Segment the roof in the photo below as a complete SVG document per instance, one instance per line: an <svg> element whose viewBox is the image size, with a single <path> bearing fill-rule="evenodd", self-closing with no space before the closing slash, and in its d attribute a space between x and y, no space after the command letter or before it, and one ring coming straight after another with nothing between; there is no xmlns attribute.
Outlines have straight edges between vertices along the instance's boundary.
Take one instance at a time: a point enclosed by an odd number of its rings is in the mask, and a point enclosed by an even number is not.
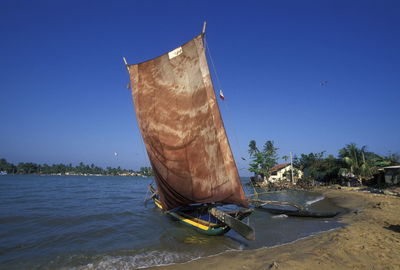
<svg viewBox="0 0 400 270"><path fill-rule="evenodd" d="M279 164L275 166L270 169L270 172L273 172L278 171L290 165L290 163L285 163L283 164Z"/></svg>

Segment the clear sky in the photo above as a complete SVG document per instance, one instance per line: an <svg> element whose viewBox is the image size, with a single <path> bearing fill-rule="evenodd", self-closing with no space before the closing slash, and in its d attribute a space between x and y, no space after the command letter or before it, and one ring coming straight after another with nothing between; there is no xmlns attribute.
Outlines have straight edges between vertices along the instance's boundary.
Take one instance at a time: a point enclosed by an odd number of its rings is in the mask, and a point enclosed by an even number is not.
<svg viewBox="0 0 400 270"><path fill-rule="evenodd" d="M97 1L37 1L1 0L0 8L0 156L12 162L63 163L94 163L101 166L118 166L135 169L148 163L136 122L130 91L126 88L128 75L122 61L123 55L131 64L152 58L175 48L200 33L203 21L207 21L207 39L226 99L220 106L241 176L246 174L247 161L241 160L241 156L247 157L247 143L253 138L261 145L267 140L273 140L278 148L280 156L321 151L336 155L339 148L352 141L382 155L400 152L400 1L283 1ZM320 86L321 81L329 81L326 85Z"/></svg>

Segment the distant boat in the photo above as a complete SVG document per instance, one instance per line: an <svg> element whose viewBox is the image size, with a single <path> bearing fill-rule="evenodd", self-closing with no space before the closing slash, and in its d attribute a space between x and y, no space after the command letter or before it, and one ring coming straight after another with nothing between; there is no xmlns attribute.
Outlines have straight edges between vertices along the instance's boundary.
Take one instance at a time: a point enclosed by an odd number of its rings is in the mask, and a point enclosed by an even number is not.
<svg viewBox="0 0 400 270"><path fill-rule="evenodd" d="M213 235L223 234L232 229L247 239L255 240L254 229L241 220L253 213L245 196L220 113L205 53L204 27L203 32L190 41L175 49L156 58L138 64L128 65L124 58L130 77L130 83L138 123L154 174L157 190L153 186L149 187L152 195L149 199L167 214L175 218L180 222L206 234ZM232 204L245 208L239 210L227 211L220 207Z"/></svg>
<svg viewBox="0 0 400 270"><path fill-rule="evenodd" d="M0 176L5 175L7 175L7 172L5 171L0 171Z"/></svg>

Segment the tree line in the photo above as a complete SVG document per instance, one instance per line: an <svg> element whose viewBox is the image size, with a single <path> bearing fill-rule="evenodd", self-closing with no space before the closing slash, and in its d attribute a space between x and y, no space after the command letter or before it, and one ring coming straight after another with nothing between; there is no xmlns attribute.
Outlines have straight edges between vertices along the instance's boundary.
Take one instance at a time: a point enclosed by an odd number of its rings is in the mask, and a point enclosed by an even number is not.
<svg viewBox="0 0 400 270"><path fill-rule="evenodd" d="M38 164L30 162L21 162L16 165L7 161L6 159L2 158L0 160L0 171L6 172L9 174L50 174L75 175L73 174L82 175L96 174L99 175L133 175L138 174L146 176L151 176L153 173L151 167L142 167L137 171L126 169L121 168L120 166L116 168L110 167L103 168L95 165L94 164L88 165L81 162L78 165L74 166L71 164L54 164L50 165L46 164Z"/></svg>
<svg viewBox="0 0 400 270"><path fill-rule="evenodd" d="M382 156L367 150L367 146L358 147L355 143L350 143L339 149L337 157L333 155L326 155L325 151L306 154L295 155L293 159L293 166L303 171L304 175L303 177L305 181L316 181L328 183L340 183L345 179L354 179L361 183L364 180L371 179L378 171L381 168L400 164L400 155L392 153L386 156ZM248 152L250 156L251 161L249 165L249 171L255 174L254 176L264 179L269 179L271 168L277 165L279 158L277 152L278 148L274 146L274 141L266 141L261 150L257 147L256 141L252 140L249 143L249 148ZM282 159L288 161L288 156L283 156Z"/></svg>

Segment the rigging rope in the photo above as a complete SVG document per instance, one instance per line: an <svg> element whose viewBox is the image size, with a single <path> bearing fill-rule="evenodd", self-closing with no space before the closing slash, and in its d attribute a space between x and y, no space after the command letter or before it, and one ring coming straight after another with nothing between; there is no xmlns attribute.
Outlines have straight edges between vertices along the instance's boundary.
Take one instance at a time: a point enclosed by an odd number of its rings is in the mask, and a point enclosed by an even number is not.
<svg viewBox="0 0 400 270"><path fill-rule="evenodd" d="M136 115L136 125L138 133L140 136L141 152L142 152L143 160L148 162L148 165L152 168L150 161L150 160L147 154L147 150L145 150L144 140L141 134L139 123L139 120ZM132 92L132 86L130 82L129 84L129 88ZM148 193L149 192L147 192L145 196L145 201ZM154 182L154 177L151 183L152 185ZM124 61L126 61L125 59L124 57ZM128 71L129 73L129 68ZM145 167L147 167L146 165Z"/></svg>
<svg viewBox="0 0 400 270"><path fill-rule="evenodd" d="M221 102L224 103L225 108L228 115L228 120L229 118L231 119L230 123L232 127L233 132L233 136L235 139L235 143L237 146L239 150L240 158L244 160L243 155L244 152L243 152L241 147L239 143L238 137L236 131L236 127L235 129L233 118L230 110L228 106L227 101ZM217 83L219 89L222 90L222 86L218 75L216 67L215 67L213 59L205 36L204 37L204 42L212 67L213 72L214 72ZM214 91L214 92L216 96L218 96L215 92L215 88Z"/></svg>

